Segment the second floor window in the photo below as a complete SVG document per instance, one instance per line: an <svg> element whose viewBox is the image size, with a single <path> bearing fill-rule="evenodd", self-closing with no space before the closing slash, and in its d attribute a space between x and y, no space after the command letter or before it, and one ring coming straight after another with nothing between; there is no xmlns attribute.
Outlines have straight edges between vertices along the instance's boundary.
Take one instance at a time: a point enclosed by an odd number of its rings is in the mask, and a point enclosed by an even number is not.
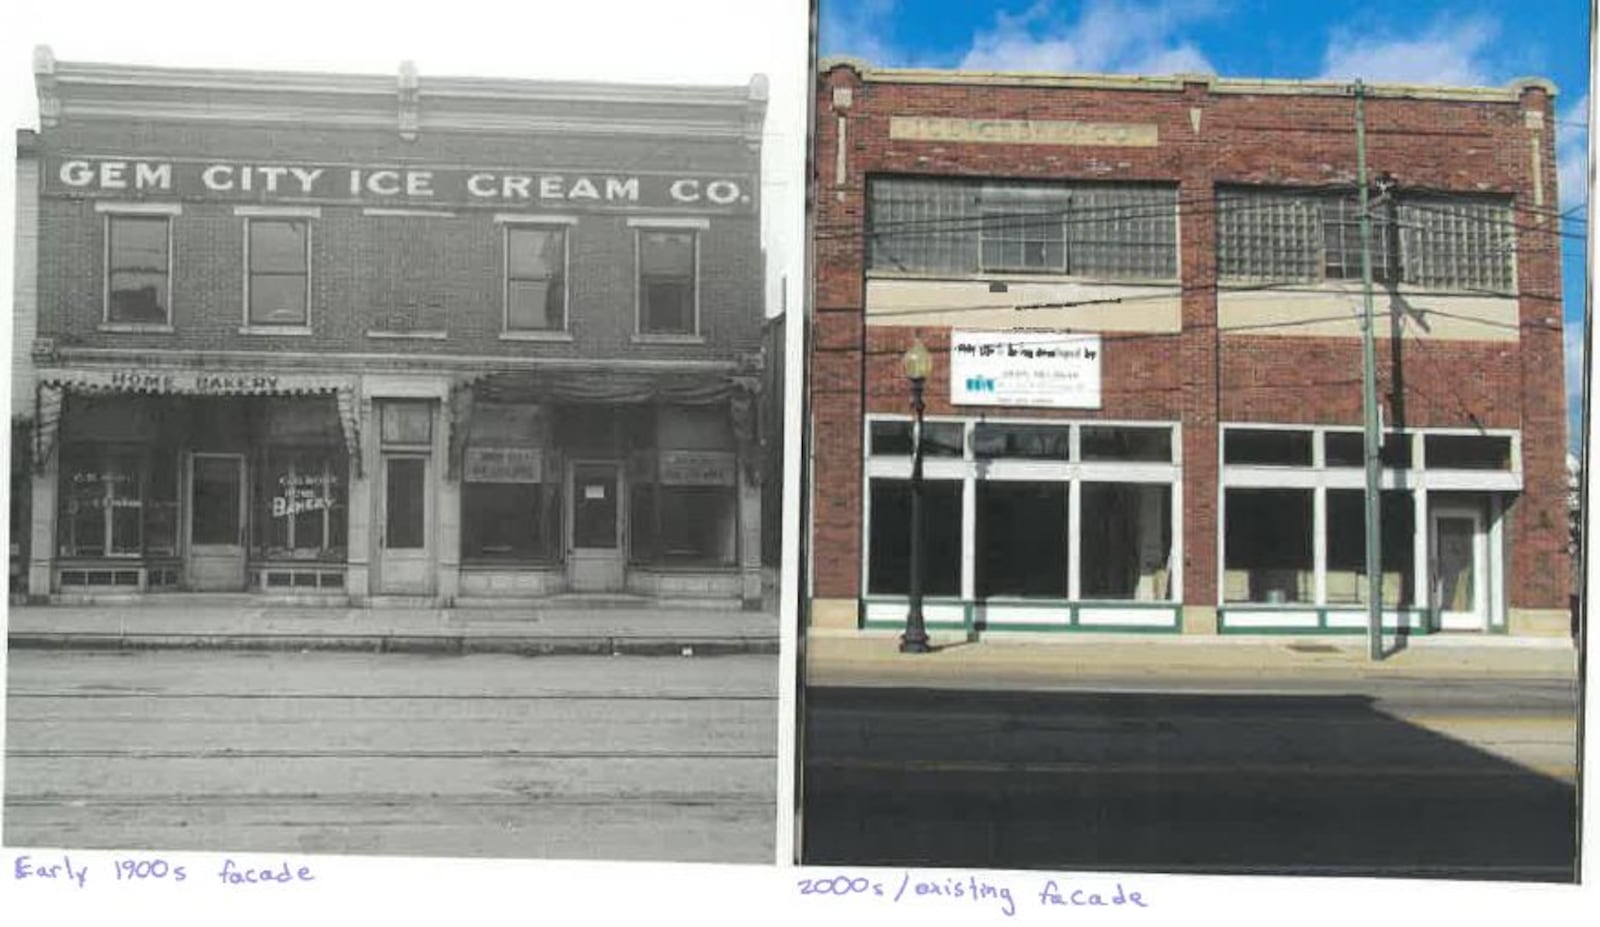
<svg viewBox="0 0 1600 927"><path fill-rule="evenodd" d="M308 305L309 223L302 219L248 219L248 322L252 325L281 325L304 326L309 324Z"/></svg>
<svg viewBox="0 0 1600 927"><path fill-rule="evenodd" d="M868 192L868 263L871 270L917 274L958 276L985 273L1030 273L1078 276L1112 280L1171 280L1177 277L1177 191L1173 185L1078 183L951 178L882 177L871 180Z"/></svg>
<svg viewBox="0 0 1600 927"><path fill-rule="evenodd" d="M1236 188L1220 190L1217 197L1218 275L1225 282L1258 283L1295 283L1362 279L1362 258L1359 200L1356 192ZM1505 292L1513 288L1514 242L1509 203L1494 198L1440 194L1400 196L1391 203L1371 203L1370 255L1373 280L1380 285L1401 283L1448 290Z"/></svg>
<svg viewBox="0 0 1600 927"><path fill-rule="evenodd" d="M164 324L169 322L170 219L166 216L132 215L108 215L107 220L107 321L115 323L137 323Z"/></svg>
<svg viewBox="0 0 1600 927"><path fill-rule="evenodd" d="M697 240L695 231L640 230L638 243L639 279L639 331L644 334L696 334L697 266Z"/></svg>
<svg viewBox="0 0 1600 927"><path fill-rule="evenodd" d="M563 228L539 227L507 227L506 232L506 328L510 331L563 331L566 327L566 295L567 231Z"/></svg>

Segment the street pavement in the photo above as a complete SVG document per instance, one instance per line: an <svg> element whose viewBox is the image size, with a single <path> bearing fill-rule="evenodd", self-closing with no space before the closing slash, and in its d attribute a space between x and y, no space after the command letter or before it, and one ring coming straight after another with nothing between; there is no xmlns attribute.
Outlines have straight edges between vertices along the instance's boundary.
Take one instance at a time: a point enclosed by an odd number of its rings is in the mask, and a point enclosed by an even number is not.
<svg viewBox="0 0 1600 927"><path fill-rule="evenodd" d="M596 657L199 651L76 652L11 650L8 668L4 840L7 845L222 851L765 863L773 858L776 803L777 664L772 656Z"/></svg>
<svg viewBox="0 0 1600 927"><path fill-rule="evenodd" d="M1482 648L1437 647L1429 659L1377 670L1341 649L1280 652L1286 645L1176 647L1172 644L1137 667L1118 667L1116 647L1061 646L1048 655L953 649L926 660L859 643L818 648L812 639L805 691L801 827L806 863L1471 878L1572 881L1576 872L1577 685L1574 676L1506 647L1501 670Z"/></svg>

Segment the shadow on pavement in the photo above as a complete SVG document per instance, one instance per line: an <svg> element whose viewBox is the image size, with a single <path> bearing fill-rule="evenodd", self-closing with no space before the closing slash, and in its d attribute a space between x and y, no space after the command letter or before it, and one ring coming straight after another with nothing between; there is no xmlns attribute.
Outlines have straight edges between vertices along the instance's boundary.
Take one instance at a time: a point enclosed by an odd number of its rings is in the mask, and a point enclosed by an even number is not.
<svg viewBox="0 0 1600 927"><path fill-rule="evenodd" d="M812 687L807 690L803 791L804 863L812 865L894 865L1241 873L1378 875L1571 882L1576 878L1576 800L1574 786L1381 712L1367 696L1290 696L1056 693Z"/></svg>

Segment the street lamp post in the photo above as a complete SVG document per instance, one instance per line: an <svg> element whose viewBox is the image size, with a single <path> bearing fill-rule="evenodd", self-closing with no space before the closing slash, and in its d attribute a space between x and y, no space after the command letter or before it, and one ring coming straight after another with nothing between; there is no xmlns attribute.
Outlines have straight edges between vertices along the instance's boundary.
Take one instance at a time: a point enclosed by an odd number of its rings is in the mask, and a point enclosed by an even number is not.
<svg viewBox="0 0 1600 927"><path fill-rule="evenodd" d="M903 653L927 653L930 648L923 615L922 538L922 501L924 386L931 369L931 358L928 350L919 337L902 357L903 368L911 388L911 400L914 413L911 486L909 564L909 603L905 629L898 649Z"/></svg>

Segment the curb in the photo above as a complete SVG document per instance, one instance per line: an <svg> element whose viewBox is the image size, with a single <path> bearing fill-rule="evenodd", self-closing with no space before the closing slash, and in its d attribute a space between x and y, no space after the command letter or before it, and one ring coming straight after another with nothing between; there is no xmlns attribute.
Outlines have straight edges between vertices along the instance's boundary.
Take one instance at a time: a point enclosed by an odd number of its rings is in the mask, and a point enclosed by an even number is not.
<svg viewBox="0 0 1600 927"><path fill-rule="evenodd" d="M427 634L330 635L190 634L11 633L8 638L9 649L40 651L103 651L210 650L276 652L303 652L307 651L454 655L495 654L526 656L674 656L776 655L779 651L778 637L722 638L657 638L637 636L590 636L546 637Z"/></svg>

